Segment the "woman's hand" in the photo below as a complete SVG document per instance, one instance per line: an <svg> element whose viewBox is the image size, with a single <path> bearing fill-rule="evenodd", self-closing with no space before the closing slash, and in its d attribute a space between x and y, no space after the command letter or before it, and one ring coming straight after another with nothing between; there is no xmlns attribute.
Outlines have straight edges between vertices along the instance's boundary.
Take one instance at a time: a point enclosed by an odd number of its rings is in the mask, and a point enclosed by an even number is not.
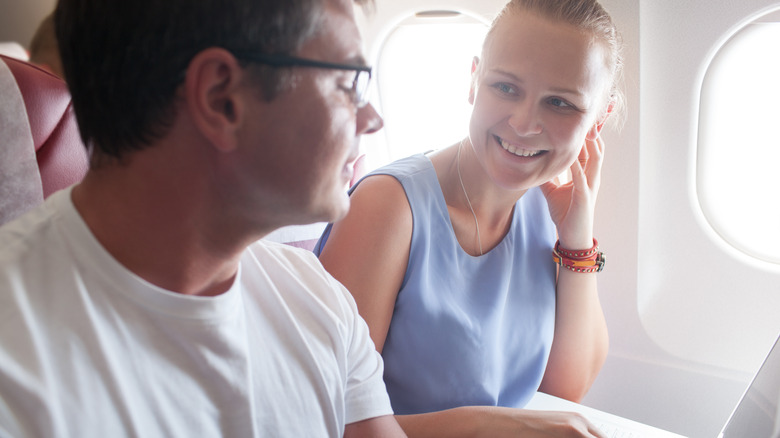
<svg viewBox="0 0 780 438"><path fill-rule="evenodd" d="M410 438L434 437L446 436L452 438L457 437L514 438L518 437L531 438L605 438L607 437L579 413L568 412L542 411L489 406L470 406L416 415L400 415L396 417L404 430Z"/></svg>
<svg viewBox="0 0 780 438"><path fill-rule="evenodd" d="M596 274L573 272L567 269L560 269L557 279L555 333L548 363L540 388L546 393L574 401L580 400L589 389L605 361L608 349L608 338L605 320L598 297ZM551 216L556 225L561 247L572 250L591 248L593 244L593 226L596 198L599 190L604 151L604 144L600 136L592 140L586 140L577 160L571 165L572 181L561 185L550 182L543 184L541 188L547 200Z"/></svg>
<svg viewBox="0 0 780 438"><path fill-rule="evenodd" d="M486 434L495 437L506 436L534 438L589 437L607 438L604 434L580 414L569 412L523 410L513 409L505 419L505 422L496 422L496 428L506 426L505 434L498 433L494 434Z"/></svg>
<svg viewBox="0 0 780 438"><path fill-rule="evenodd" d="M595 206L601 178L601 172L604 154L604 142L599 135L594 141L587 138L578 158L570 167L572 178L570 182L559 185L552 181L542 184L541 189L547 201L552 219L556 226L562 247L575 250L589 248L593 245L593 227Z"/></svg>

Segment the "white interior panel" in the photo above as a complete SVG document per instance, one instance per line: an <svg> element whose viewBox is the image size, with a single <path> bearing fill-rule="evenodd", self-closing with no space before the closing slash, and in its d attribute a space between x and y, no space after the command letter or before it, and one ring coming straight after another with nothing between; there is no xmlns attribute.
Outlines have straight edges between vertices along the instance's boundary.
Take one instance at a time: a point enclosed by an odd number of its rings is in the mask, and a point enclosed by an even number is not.
<svg viewBox="0 0 780 438"><path fill-rule="evenodd" d="M780 330L780 265L760 262L735 249L715 233L702 214L696 190L696 161L700 96L703 77L713 55L734 32L756 17L776 7L776 3L763 0L692 2L672 0L641 1L641 36L640 163L638 277L638 307L641 320L651 338L659 345L676 356L696 362L745 371L752 370L762 360L763 350L760 346L768 344Z"/></svg>

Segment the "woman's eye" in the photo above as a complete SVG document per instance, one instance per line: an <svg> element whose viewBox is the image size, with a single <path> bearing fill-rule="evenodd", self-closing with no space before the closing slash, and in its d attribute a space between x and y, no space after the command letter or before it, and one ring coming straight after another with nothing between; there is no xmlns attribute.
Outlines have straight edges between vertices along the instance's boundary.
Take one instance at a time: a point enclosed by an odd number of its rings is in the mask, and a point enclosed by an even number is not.
<svg viewBox="0 0 780 438"><path fill-rule="evenodd" d="M572 108L574 107L567 102L562 99L558 98L551 98L550 100L549 98L549 103L555 107L560 108Z"/></svg>
<svg viewBox="0 0 780 438"><path fill-rule="evenodd" d="M504 83L498 83L493 85L493 87L499 91L504 94L515 94L515 90L514 87L508 84Z"/></svg>

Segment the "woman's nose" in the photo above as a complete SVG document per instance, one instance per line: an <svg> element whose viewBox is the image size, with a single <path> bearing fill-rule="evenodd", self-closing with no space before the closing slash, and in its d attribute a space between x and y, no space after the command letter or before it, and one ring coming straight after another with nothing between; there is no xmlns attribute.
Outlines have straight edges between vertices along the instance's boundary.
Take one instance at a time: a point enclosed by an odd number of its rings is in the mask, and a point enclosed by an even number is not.
<svg viewBox="0 0 780 438"><path fill-rule="evenodd" d="M540 134L542 131L542 126L537 107L532 99L525 98L518 102L513 107L512 112L509 118L509 124L518 136L528 136Z"/></svg>

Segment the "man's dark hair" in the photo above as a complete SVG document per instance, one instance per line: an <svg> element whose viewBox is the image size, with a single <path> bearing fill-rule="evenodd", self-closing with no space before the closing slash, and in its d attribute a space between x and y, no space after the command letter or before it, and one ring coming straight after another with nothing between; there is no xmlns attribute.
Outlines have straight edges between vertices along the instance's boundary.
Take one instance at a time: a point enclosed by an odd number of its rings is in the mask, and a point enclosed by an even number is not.
<svg viewBox="0 0 780 438"><path fill-rule="evenodd" d="M126 152L144 147L164 134L175 118L174 97L190 61L199 52L210 47L221 47L230 51L293 54L318 31L324 0L60 0L55 12L55 24L66 81L69 85L82 137L94 153L121 159ZM257 65L261 93L265 99L272 100L278 91L282 70Z"/></svg>

